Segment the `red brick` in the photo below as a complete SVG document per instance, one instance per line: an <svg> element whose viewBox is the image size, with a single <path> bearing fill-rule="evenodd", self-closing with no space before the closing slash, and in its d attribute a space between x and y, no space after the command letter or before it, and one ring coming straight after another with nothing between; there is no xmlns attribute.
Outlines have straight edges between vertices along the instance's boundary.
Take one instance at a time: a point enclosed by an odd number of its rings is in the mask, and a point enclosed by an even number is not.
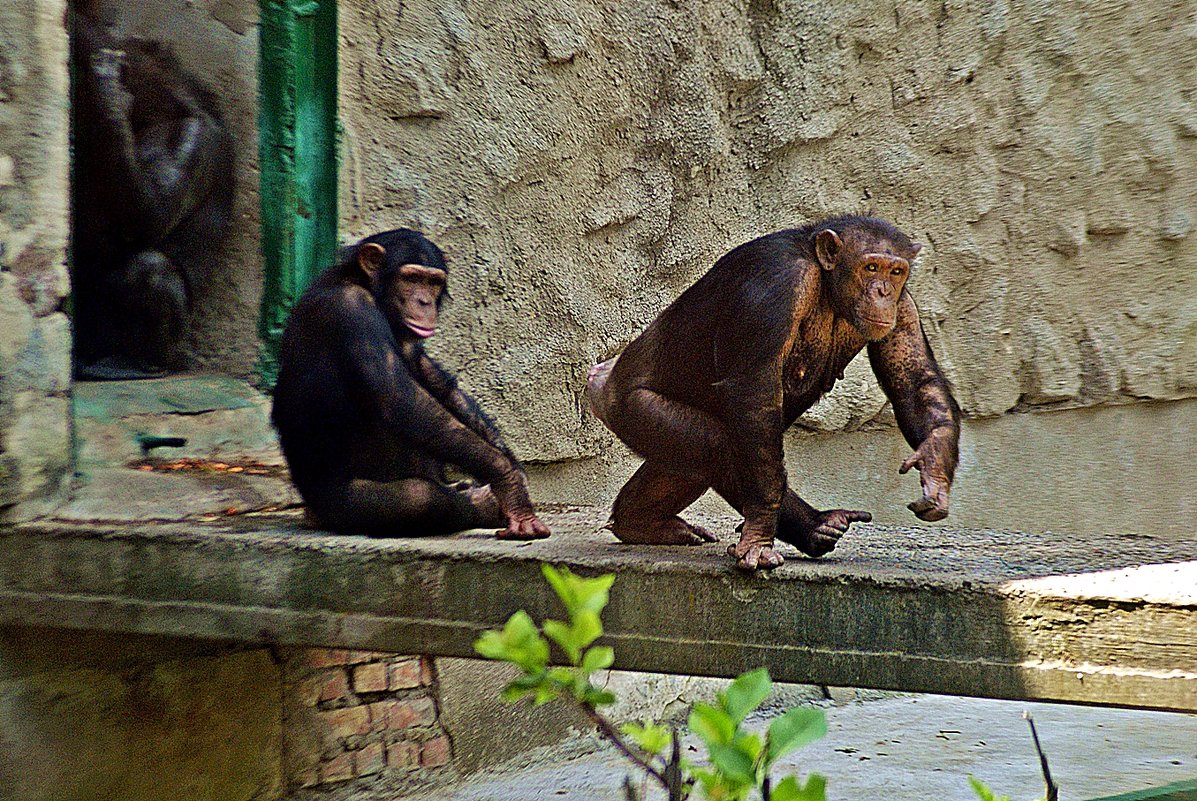
<svg viewBox="0 0 1197 801"><path fill-rule="evenodd" d="M320 682L319 701L324 702L346 699L350 697L350 689L345 669L337 668L320 675Z"/></svg>
<svg viewBox="0 0 1197 801"><path fill-rule="evenodd" d="M393 731L405 729L414 726L427 726L436 723L436 710L431 698L425 697L419 697L392 702L388 711L387 728Z"/></svg>
<svg viewBox="0 0 1197 801"><path fill-rule="evenodd" d="M420 657L421 675L421 681L425 686L429 686L433 684L435 676L434 669L434 663L431 657Z"/></svg>
<svg viewBox="0 0 1197 801"><path fill-rule="evenodd" d="M367 745L354 753L355 775L362 776L371 775L382 771L385 767L385 754L383 744L378 741Z"/></svg>
<svg viewBox="0 0 1197 801"><path fill-rule="evenodd" d="M357 735L364 735L370 733L370 717L366 706L357 706L320 712L321 717L328 729L336 738L343 739Z"/></svg>
<svg viewBox="0 0 1197 801"><path fill-rule="evenodd" d="M382 692L387 690L387 664L376 662L359 665L353 668L353 688L355 693L363 693Z"/></svg>
<svg viewBox="0 0 1197 801"><path fill-rule="evenodd" d="M391 690L416 688L422 684L422 670L421 659L413 658L390 664L389 669L389 686Z"/></svg>
<svg viewBox="0 0 1197 801"><path fill-rule="evenodd" d="M344 781L353 778L353 756L349 753L343 753L321 765L321 783L328 783Z"/></svg>
<svg viewBox="0 0 1197 801"><path fill-rule="evenodd" d="M393 656L393 654L382 652L356 650L348 652L348 662L354 664L373 661L384 660Z"/></svg>
<svg viewBox="0 0 1197 801"><path fill-rule="evenodd" d="M397 702L390 700L386 700L367 704L365 707L368 711L372 731L378 732L386 729L388 725L388 721L391 715L391 707Z"/></svg>
<svg viewBox="0 0 1197 801"><path fill-rule="evenodd" d="M349 663L350 652L343 649L328 649L315 648L308 649L307 660L309 665L314 668L323 668L344 665Z"/></svg>
<svg viewBox="0 0 1197 801"><path fill-rule="evenodd" d="M320 676L315 676L297 682L293 685L295 694L300 704L304 706L313 707L317 704L320 698L323 681Z"/></svg>
<svg viewBox="0 0 1197 801"><path fill-rule="evenodd" d="M451 745L447 737L441 736L427 741L422 744L420 756L421 765L428 768L436 768L449 764L451 757Z"/></svg>
<svg viewBox="0 0 1197 801"><path fill-rule="evenodd" d="M419 766L420 756L419 744L408 741L399 741L390 744L387 748L387 765L389 769L398 770L410 770Z"/></svg>

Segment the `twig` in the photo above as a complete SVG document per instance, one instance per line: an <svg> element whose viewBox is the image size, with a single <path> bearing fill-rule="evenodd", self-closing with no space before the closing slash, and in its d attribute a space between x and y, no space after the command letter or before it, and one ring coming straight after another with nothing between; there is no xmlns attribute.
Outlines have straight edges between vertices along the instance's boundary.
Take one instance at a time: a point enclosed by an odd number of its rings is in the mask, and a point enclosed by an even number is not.
<svg viewBox="0 0 1197 801"><path fill-rule="evenodd" d="M669 784L665 776L642 757L631 750L615 727L587 703L580 703L581 708L596 726L600 734L612 742L623 755L651 776L664 788L669 791Z"/></svg>
<svg viewBox="0 0 1197 801"><path fill-rule="evenodd" d="M1040 743L1034 721L1030 713L1024 711L1023 716L1028 723L1033 737L1033 742L1037 752L1046 787L1045 801L1058 801L1058 797L1059 791L1051 776L1048 761Z"/></svg>

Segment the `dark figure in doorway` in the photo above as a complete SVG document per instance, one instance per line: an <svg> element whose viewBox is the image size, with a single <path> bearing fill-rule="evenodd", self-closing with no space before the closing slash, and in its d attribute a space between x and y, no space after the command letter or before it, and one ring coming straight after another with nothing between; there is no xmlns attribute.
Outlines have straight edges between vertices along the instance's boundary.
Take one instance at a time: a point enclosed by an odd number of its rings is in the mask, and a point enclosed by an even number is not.
<svg viewBox="0 0 1197 801"><path fill-rule="evenodd" d="M940 520L948 515L948 496L958 458L959 410L924 335L914 301L905 287L911 264L921 247L893 225L872 217L844 216L765 236L733 249L671 305L619 356L592 369L587 390L596 415L624 442L646 460L615 499L610 527L618 538L628 543L695 544L716 539L711 533L676 516L711 487L744 516L741 539L728 550L742 569L769 569L782 564L775 537L814 557L831 551L852 522L871 520L868 512L837 509L818 511L788 488L783 459L782 433L830 389L856 354L864 348L913 453L899 470L919 469L923 497L908 506L921 520Z"/></svg>
<svg viewBox="0 0 1197 801"><path fill-rule="evenodd" d="M151 377L182 366L181 346L197 289L218 267L212 254L228 233L232 214L234 145L213 94L183 70L174 56L163 44L135 39L116 40L106 31L89 3L80 3L75 12L72 44L74 64L73 290L77 375L85 379L123 379Z"/></svg>
<svg viewBox="0 0 1197 801"><path fill-rule="evenodd" d="M454 377L424 352L423 341L435 334L439 310L447 294L448 267L439 248L415 230L397 229L373 235L342 251L341 262L324 273L306 292L288 320L281 347L279 376L274 396L273 418L294 482L319 523L336 531L382 537L434 535L481 527L505 526L498 537L519 540L549 537L549 529L537 518L528 495L526 474L494 425L471 397L458 387ZM447 482L445 464L450 464L485 483Z"/></svg>

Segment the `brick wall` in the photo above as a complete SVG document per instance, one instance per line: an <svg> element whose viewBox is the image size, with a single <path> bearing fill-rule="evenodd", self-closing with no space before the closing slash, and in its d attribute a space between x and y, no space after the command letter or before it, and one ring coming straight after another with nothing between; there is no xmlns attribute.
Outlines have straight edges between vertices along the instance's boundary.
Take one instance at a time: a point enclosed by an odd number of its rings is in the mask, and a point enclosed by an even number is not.
<svg viewBox="0 0 1197 801"><path fill-rule="evenodd" d="M301 649L286 654L283 669L283 733L284 767L289 789L344 787L353 791L359 783L380 783L398 788L437 782L449 772L453 747L440 722L436 679L431 658L375 652L334 649Z"/></svg>

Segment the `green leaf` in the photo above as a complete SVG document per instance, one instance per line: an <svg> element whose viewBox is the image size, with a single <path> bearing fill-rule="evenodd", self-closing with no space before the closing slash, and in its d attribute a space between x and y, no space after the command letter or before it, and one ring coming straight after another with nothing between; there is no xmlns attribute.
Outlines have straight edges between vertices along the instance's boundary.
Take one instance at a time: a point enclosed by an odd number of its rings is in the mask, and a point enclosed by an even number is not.
<svg viewBox="0 0 1197 801"><path fill-rule="evenodd" d="M738 785L753 785L755 781L755 771L753 759L742 750L734 746L716 743L709 747L709 754L712 764L725 778Z"/></svg>
<svg viewBox="0 0 1197 801"><path fill-rule="evenodd" d="M764 745L761 739L758 735L750 733L740 733L733 739L733 746L744 752L755 764L763 749Z"/></svg>
<svg viewBox="0 0 1197 801"><path fill-rule="evenodd" d="M826 780L820 775L812 774L808 779L805 785L801 784L795 776L789 776L772 789L771 796L771 801L826 801Z"/></svg>
<svg viewBox="0 0 1197 801"><path fill-rule="evenodd" d="M513 685L509 685L500 692L500 699L507 703L513 703L517 702L526 696L534 692L532 688L523 688Z"/></svg>
<svg viewBox="0 0 1197 801"><path fill-rule="evenodd" d="M796 707L773 720L768 727L768 747L766 764L771 764L785 754L797 748L812 742L826 735L827 727L825 712L821 709L810 707Z"/></svg>
<svg viewBox="0 0 1197 801"><path fill-rule="evenodd" d="M572 668L566 667L554 667L549 670L547 675L549 680L562 687L571 687L575 684L576 678L576 673Z"/></svg>
<svg viewBox="0 0 1197 801"><path fill-rule="evenodd" d="M586 651L581 661L581 670L587 676L597 670L601 670L609 668L614 663L614 653L613 648L606 646L596 646Z"/></svg>
<svg viewBox="0 0 1197 801"><path fill-rule="evenodd" d="M969 774L968 778L973 790L982 801L1010 801L1008 796L1003 796L999 797L985 784L980 780Z"/></svg>
<svg viewBox="0 0 1197 801"><path fill-rule="evenodd" d="M609 705L615 703L616 697L614 694L607 690L596 688L591 685L587 684L583 692L580 700L594 707Z"/></svg>
<svg viewBox="0 0 1197 801"><path fill-rule="evenodd" d="M736 678L720 696L724 709L730 717L735 725L739 725L745 718L763 702L770 692L772 684L767 670L763 668L745 673Z"/></svg>
<svg viewBox="0 0 1197 801"><path fill-rule="evenodd" d="M510 661L508 648L500 631L484 631L473 645L475 651L485 658L503 661Z"/></svg>
<svg viewBox="0 0 1197 801"><path fill-rule="evenodd" d="M563 622L555 620L545 620L543 626L545 635L554 641L564 652L571 663L576 665L580 658L580 651L581 645L573 627Z"/></svg>
<svg viewBox="0 0 1197 801"><path fill-rule="evenodd" d="M581 612L591 612L599 614L607 604L608 593L615 581L615 576L611 573L593 578L584 578L575 574L567 567L558 569L549 564L541 564L540 569L572 618Z"/></svg>
<svg viewBox="0 0 1197 801"><path fill-rule="evenodd" d="M734 735L736 726L730 717L722 710L701 702L694 704L688 722L689 728L701 738L708 747L717 744L730 744Z"/></svg>
<svg viewBox="0 0 1197 801"><path fill-rule="evenodd" d="M651 755L660 755L671 744L671 733L666 727L645 720L643 724L627 723L621 727L621 731L630 737L642 751Z"/></svg>
<svg viewBox="0 0 1197 801"><path fill-rule="evenodd" d="M582 610L573 618L573 635L579 649L589 647L603 632L602 624L598 613L590 610Z"/></svg>

